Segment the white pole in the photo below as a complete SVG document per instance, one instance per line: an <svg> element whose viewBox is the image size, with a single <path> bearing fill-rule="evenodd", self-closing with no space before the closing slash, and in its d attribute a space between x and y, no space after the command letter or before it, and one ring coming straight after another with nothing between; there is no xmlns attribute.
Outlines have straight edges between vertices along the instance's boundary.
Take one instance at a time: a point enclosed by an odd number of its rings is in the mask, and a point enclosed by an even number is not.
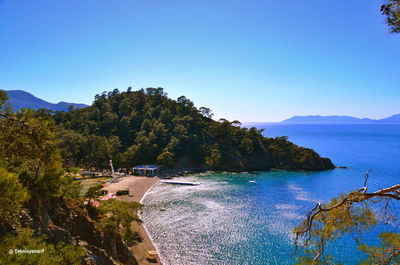
<svg viewBox="0 0 400 265"><path fill-rule="evenodd" d="M112 177L115 178L114 170L112 162L112 160L110 160L110 165L112 173Z"/></svg>

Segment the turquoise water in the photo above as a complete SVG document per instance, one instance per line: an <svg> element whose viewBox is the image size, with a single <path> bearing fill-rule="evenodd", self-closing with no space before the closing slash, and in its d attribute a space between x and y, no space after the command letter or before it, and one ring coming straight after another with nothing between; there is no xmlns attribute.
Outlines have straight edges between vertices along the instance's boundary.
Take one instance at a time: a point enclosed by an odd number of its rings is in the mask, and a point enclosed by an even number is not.
<svg viewBox="0 0 400 265"><path fill-rule="evenodd" d="M369 189L372 190L399 183L400 179L400 125L345 125L257 124L258 128L266 128L264 135L269 136L289 136L290 140L299 145L312 148L324 156L330 157L336 165L349 168L318 172L279 172L202 174L183 178L189 181L203 181L201 186L175 186L164 184L157 184L144 199L145 206L142 216L165 264L293 264L294 259L290 256L293 250L291 231L304 217L308 209L312 208L317 201L325 201L342 193L357 189L363 185L363 175L367 169L373 169L369 182ZM351 238L334 243L328 250L345 264L356 264L361 257L361 253L354 249L354 244ZM374 234L370 233L363 238L368 242L373 242ZM160 211L163 206L167 211Z"/></svg>

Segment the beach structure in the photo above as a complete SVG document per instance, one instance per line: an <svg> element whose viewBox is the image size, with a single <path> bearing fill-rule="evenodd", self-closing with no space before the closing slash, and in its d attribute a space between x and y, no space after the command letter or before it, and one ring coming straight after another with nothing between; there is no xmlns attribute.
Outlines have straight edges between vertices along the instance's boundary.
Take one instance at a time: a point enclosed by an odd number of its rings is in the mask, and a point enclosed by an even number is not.
<svg viewBox="0 0 400 265"><path fill-rule="evenodd" d="M158 182L167 184L184 185L189 185L196 186L201 185L202 182L191 182L175 181L161 180Z"/></svg>
<svg viewBox="0 0 400 265"><path fill-rule="evenodd" d="M158 255L157 251L153 250L149 250L151 251L148 251L147 256L147 260L152 263L157 263L157 259Z"/></svg>
<svg viewBox="0 0 400 265"><path fill-rule="evenodd" d="M110 165L111 169L111 174L114 179L116 177L115 174L113 165L112 160L109 160Z"/></svg>
<svg viewBox="0 0 400 265"><path fill-rule="evenodd" d="M159 174L160 165L140 165L132 168L133 169L133 173L134 175L136 174L142 176L155 176Z"/></svg>

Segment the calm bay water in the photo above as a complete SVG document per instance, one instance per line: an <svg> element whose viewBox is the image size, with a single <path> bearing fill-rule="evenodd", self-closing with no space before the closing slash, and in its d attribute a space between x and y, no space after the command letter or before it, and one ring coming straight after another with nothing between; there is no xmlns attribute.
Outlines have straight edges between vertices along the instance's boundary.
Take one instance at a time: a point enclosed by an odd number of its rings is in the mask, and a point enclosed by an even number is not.
<svg viewBox="0 0 400 265"><path fill-rule="evenodd" d="M291 141L299 145L312 148L324 156L331 158L337 166L347 166L349 169L338 169L320 172L279 172L202 174L183 178L189 181L203 181L201 186L177 186L158 184L148 193L143 202L145 206L142 217L160 253L164 264L178 265L205 264L293 264L294 259L290 257L293 250L291 232L294 226L300 222L310 208L318 201L326 201L339 194L359 188L363 185L363 176L367 169L373 169L368 185L370 190L400 183L400 125L389 125L267 124L255 124L259 128L265 128L264 134L269 137L288 136ZM330 246L329 251L345 264L356 264L362 255L356 250L350 251L354 246L353 240L342 240ZM363 237L368 242L373 242L374 234ZM166 211L159 210L166 207Z"/></svg>

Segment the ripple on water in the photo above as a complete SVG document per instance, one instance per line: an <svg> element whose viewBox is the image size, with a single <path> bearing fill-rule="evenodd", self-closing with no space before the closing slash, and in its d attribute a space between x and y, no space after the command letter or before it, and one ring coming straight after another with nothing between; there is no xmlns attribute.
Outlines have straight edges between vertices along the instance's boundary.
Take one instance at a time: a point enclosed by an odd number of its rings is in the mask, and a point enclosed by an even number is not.
<svg viewBox="0 0 400 265"><path fill-rule="evenodd" d="M298 206L290 204L272 204L270 208L270 214L262 215L253 212L255 203L252 197L242 196L246 194L246 187L243 191L243 185L249 185L245 182L232 182L202 176L186 178L187 181L203 181L202 186L178 186L162 184L155 185L143 200L145 205L142 217L158 248L165 264L263 264L267 261L275 262L277 254L285 252L285 244L289 244L291 239L289 226L281 220L288 219L298 219L299 215L295 212ZM166 208L166 211L159 211L160 208ZM282 264L291 264L286 260ZM288 213L284 212L286 210L293 211Z"/></svg>

